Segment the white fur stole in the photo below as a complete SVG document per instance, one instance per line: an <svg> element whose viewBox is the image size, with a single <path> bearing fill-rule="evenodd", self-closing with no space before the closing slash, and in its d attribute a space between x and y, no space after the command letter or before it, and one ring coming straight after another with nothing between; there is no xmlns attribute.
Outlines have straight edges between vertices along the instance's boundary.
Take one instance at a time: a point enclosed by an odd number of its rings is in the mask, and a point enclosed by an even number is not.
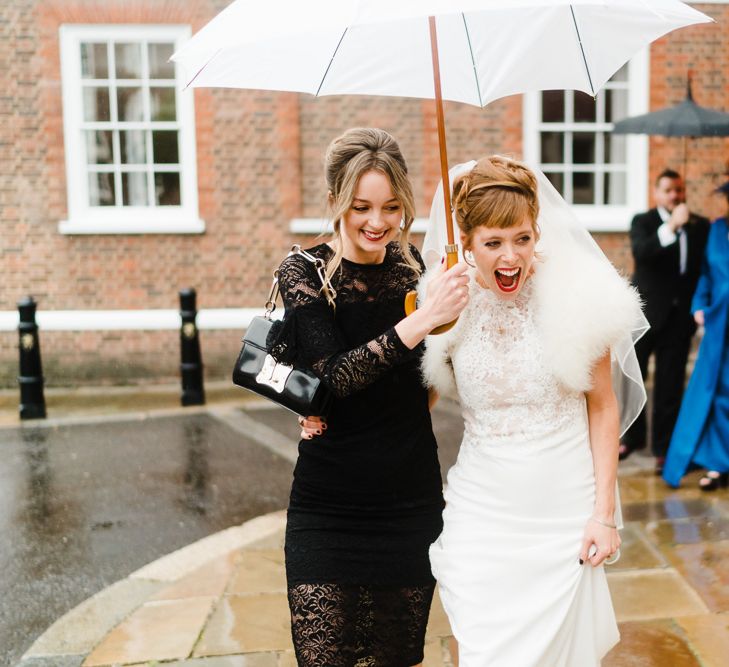
<svg viewBox="0 0 729 667"><path fill-rule="evenodd" d="M622 337L629 335L640 314L641 304L637 291L606 262L597 262L577 254L567 266L545 260L536 260L534 275L529 279L534 281L535 320L543 343L545 361L558 381L567 389L578 392L588 391L592 385L592 367ZM427 386L435 388L440 394L453 396L457 393L451 360L452 351L458 344L464 327L468 326L470 303L456 325L447 333L426 337L426 350L422 362L422 371ZM424 275L418 287L419 297L423 300L427 287L427 283L437 269L433 268Z"/></svg>

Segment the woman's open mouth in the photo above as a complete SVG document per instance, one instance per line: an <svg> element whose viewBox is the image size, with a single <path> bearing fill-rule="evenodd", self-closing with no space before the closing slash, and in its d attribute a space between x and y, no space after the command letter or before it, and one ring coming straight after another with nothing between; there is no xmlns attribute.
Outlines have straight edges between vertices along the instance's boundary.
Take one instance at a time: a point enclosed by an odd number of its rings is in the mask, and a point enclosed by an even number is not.
<svg viewBox="0 0 729 667"><path fill-rule="evenodd" d="M386 230L379 233L375 233L364 229L361 231L365 238L370 241L375 242L380 241L386 234Z"/></svg>
<svg viewBox="0 0 729 667"><path fill-rule="evenodd" d="M509 268L503 268L501 269L497 269L494 273L497 285L501 291L508 293L517 290L519 283L522 269L518 268L507 269Z"/></svg>

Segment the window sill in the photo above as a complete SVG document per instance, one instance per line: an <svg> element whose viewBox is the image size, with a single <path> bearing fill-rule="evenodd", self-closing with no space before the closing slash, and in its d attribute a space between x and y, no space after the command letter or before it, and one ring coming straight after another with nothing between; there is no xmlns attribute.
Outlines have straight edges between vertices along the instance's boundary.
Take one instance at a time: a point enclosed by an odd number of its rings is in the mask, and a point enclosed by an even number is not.
<svg viewBox="0 0 729 667"><path fill-rule="evenodd" d="M151 220L115 221L104 222L97 220L64 220L59 222L59 232L64 235L129 234L201 234L205 232L205 222L200 219L186 219L172 218L168 220L162 219Z"/></svg>

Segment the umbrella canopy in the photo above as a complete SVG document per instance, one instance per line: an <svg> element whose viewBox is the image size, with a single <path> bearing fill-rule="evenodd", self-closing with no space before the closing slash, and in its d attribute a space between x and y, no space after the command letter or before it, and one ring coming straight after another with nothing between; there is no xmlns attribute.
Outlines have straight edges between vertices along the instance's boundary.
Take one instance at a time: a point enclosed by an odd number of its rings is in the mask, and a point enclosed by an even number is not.
<svg viewBox="0 0 729 667"><path fill-rule="evenodd" d="M186 71L189 86L233 87L303 92L316 95L361 94L425 98L434 98L428 16L436 17L443 99L481 106L503 96L534 90L575 89L594 95L629 58L654 40L676 28L712 20L678 0L460 0L296 0L269 2L235 0L172 56Z"/></svg>
<svg viewBox="0 0 729 667"><path fill-rule="evenodd" d="M315 95L362 94L435 99L448 241L447 266L452 266L458 258L453 232L442 98L482 106L500 97L534 90L577 89L594 95L627 60L654 40L675 29L712 20L679 0L271 0L235 0L171 57L185 70L189 87L228 87L303 92ZM406 302L406 313L414 307L414 296Z"/></svg>
<svg viewBox="0 0 729 667"><path fill-rule="evenodd" d="M672 107L641 115L623 119L615 124L612 132L618 134L642 134L681 137L713 137L729 136L729 113L699 106L694 101L689 80L686 100Z"/></svg>

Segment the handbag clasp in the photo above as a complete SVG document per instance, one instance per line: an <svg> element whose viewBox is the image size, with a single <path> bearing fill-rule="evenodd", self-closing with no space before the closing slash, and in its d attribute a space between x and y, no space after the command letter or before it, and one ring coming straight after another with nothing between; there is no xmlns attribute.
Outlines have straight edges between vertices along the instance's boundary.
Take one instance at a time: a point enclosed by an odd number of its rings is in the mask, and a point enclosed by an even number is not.
<svg viewBox="0 0 729 667"><path fill-rule="evenodd" d="M256 377L256 383L270 387L278 393L283 393L286 381L294 368L288 365L279 363L268 353L264 360L263 367Z"/></svg>

